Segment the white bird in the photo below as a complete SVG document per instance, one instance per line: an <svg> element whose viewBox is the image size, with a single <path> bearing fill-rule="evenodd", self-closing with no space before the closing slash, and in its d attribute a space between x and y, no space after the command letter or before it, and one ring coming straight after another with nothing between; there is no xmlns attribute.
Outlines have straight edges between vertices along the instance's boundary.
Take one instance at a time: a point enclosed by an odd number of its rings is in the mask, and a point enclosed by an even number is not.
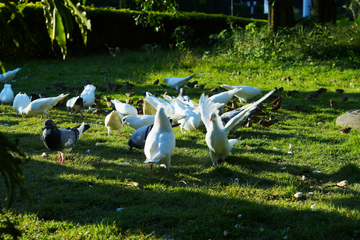
<svg viewBox="0 0 360 240"><path fill-rule="evenodd" d="M185 86L188 82L189 80L195 76L195 74L181 78L175 77L170 77L164 78L164 82L168 83L169 86L176 89L177 91L181 88Z"/></svg>
<svg viewBox="0 0 360 240"><path fill-rule="evenodd" d="M221 85L221 87L227 89L227 90L238 89L242 89L233 95L239 98L240 102L246 102L247 100L252 98L258 95L262 95L262 90L249 86L232 86L224 84L225 85Z"/></svg>
<svg viewBox="0 0 360 240"><path fill-rule="evenodd" d="M256 106L264 100L274 92L276 91L276 88L254 103L250 104L242 111L234 117L229 120L224 127L218 114L219 111L213 102L203 93L201 96L199 106L201 114L201 117L205 125L207 130L206 137L206 141L208 148L209 146L211 161L212 159L212 165L216 164L218 159L220 158L224 161L226 156L227 156L233 147L235 143L237 143L239 139L228 139L227 137L231 129L240 121L247 118L252 112L256 107Z"/></svg>
<svg viewBox="0 0 360 240"><path fill-rule="evenodd" d="M66 106L68 111L69 112L73 113L73 116L75 116L77 112L81 114L81 117L83 117L84 101L81 96L77 96L70 99L66 102Z"/></svg>
<svg viewBox="0 0 360 240"><path fill-rule="evenodd" d="M3 89L0 93L0 100L1 104L7 105L11 105L14 99L14 93L12 89L11 88L11 84L4 84L4 88Z"/></svg>
<svg viewBox="0 0 360 240"><path fill-rule="evenodd" d="M127 115L129 116L125 116L122 121L123 121L123 125L127 125L132 128L136 130L142 126L154 124L155 115L141 115L135 116Z"/></svg>
<svg viewBox="0 0 360 240"><path fill-rule="evenodd" d="M167 117L163 108L159 108L155 116L155 119L153 127L147 137L145 143L144 152L146 156L144 163L149 163L152 171L152 164L157 162L164 161L168 173L170 173L171 156L175 148L175 136L170 122Z"/></svg>
<svg viewBox="0 0 360 240"><path fill-rule="evenodd" d="M110 135L111 130L118 130L121 138L122 134L123 124L122 120L123 118L123 116L121 113L116 110L113 110L112 112L105 117L105 126L107 127L108 131L108 135Z"/></svg>
<svg viewBox="0 0 360 240"><path fill-rule="evenodd" d="M83 100L84 104L84 108L88 108L94 104L95 100L95 93L96 87L93 85L89 84L85 86L83 91L82 92L80 96Z"/></svg>
<svg viewBox="0 0 360 240"><path fill-rule="evenodd" d="M21 68L17 68L11 71L6 72L2 74L0 74L0 83L6 83L13 79L18 71L22 69Z"/></svg>
<svg viewBox="0 0 360 240"><path fill-rule="evenodd" d="M22 113L23 118L28 115L37 115L42 114L40 115L46 114L47 118L49 117L48 111L53 108L56 104L68 96L70 94L61 94L60 96L54 97L43 98L37 99L31 102L26 108L22 110L21 115Z"/></svg>
<svg viewBox="0 0 360 240"><path fill-rule="evenodd" d="M122 102L116 99L112 99L111 101L114 105L116 110L121 113L121 114L125 116L129 115L136 116L138 115L138 112L136 108L128 104Z"/></svg>
<svg viewBox="0 0 360 240"><path fill-rule="evenodd" d="M164 100L154 96L149 92L146 92L146 97L144 100L143 110L144 114L149 115L155 115L157 109L162 108L164 108L165 114L168 116L173 115L175 112L175 110L173 106L168 102Z"/></svg>
<svg viewBox="0 0 360 240"><path fill-rule="evenodd" d="M13 107L16 112L16 116L19 114L17 113L22 113L23 109L25 109L31 102L30 97L26 94L24 93L23 95L20 91L15 97L13 103Z"/></svg>
<svg viewBox="0 0 360 240"><path fill-rule="evenodd" d="M180 129L183 134L186 131L194 131L199 127L200 121L200 112L198 109L197 111L192 107L187 105L183 102L176 98L172 98L169 96L165 96L165 99L169 101L174 107L175 111L175 113L186 117L177 121L180 123Z"/></svg>

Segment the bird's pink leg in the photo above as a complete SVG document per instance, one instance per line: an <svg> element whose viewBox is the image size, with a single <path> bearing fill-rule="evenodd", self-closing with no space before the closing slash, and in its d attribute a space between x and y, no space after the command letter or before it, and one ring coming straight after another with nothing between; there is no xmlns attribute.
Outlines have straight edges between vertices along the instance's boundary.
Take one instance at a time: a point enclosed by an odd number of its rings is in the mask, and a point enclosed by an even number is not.
<svg viewBox="0 0 360 240"><path fill-rule="evenodd" d="M58 160L61 164L63 164L65 160L65 156L64 153L60 152L60 154Z"/></svg>
<svg viewBox="0 0 360 240"><path fill-rule="evenodd" d="M58 162L61 162L62 158L61 153L61 151L58 158Z"/></svg>

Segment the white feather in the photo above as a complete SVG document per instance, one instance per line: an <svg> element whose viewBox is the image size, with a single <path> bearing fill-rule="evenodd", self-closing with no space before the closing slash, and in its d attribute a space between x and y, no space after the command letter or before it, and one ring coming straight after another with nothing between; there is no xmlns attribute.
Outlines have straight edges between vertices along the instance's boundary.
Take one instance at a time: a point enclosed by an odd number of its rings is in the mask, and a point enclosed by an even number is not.
<svg viewBox="0 0 360 240"><path fill-rule="evenodd" d="M121 114L125 116L129 115L136 116L138 115L137 109L134 107L128 104L122 102L116 99L112 99L111 101L115 106L116 110L121 113Z"/></svg>
<svg viewBox="0 0 360 240"><path fill-rule="evenodd" d="M167 169L170 174L171 156L175 148L175 136L172 128L163 108L159 108L155 116L154 125L147 138L145 143L144 152L146 156L144 163L149 163L152 169L152 163L156 163L162 161L164 161Z"/></svg>
<svg viewBox="0 0 360 240"><path fill-rule="evenodd" d="M0 74L0 83L6 83L13 79L18 71L22 69L21 68L17 68L11 71L6 72L2 74Z"/></svg>
<svg viewBox="0 0 360 240"><path fill-rule="evenodd" d="M248 105L247 106L244 111L241 112L234 117L224 126L222 124L217 107L203 92L200 99L199 107L201 114L201 118L205 125L207 130L206 137L206 142L208 147L210 151L210 157L214 166L219 158L221 158L224 160L229 153L233 147L235 143L237 143L239 139L228 139L227 136L231 129L239 122L250 115L251 111L256 108L256 106L272 94L277 89L274 89L267 94L256 102Z"/></svg>
<svg viewBox="0 0 360 240"><path fill-rule="evenodd" d="M226 84L220 86L228 90L237 89L242 89L233 95L239 98L240 102L246 102L247 100L252 98L258 95L260 95L262 94L262 90L260 90L260 89L248 86L236 86L224 85Z"/></svg>
<svg viewBox="0 0 360 240"><path fill-rule="evenodd" d="M94 104L95 100L95 93L96 87L93 85L89 84L85 86L83 91L80 96L81 97L83 98L84 104L84 108L88 108Z"/></svg>
<svg viewBox="0 0 360 240"><path fill-rule="evenodd" d="M164 100L154 96L149 92L146 92L146 97L144 100L144 114L151 115L155 114L153 113L153 109L149 112L147 108L146 110L146 107L150 107L147 105L145 106L145 104L150 104L154 109L164 108L165 113L168 117L169 116L175 113L175 110L173 106L168 102Z"/></svg>
<svg viewBox="0 0 360 240"><path fill-rule="evenodd" d="M17 113L22 113L23 109L25 109L31 102L30 97L26 94L24 93L23 95L20 91L15 97L13 103L13 107L16 112L16 116L19 114Z"/></svg>
<svg viewBox="0 0 360 240"><path fill-rule="evenodd" d="M194 74L182 78L174 77L170 77L164 78L164 82L168 83L169 86L178 90L186 85L191 78L195 76Z"/></svg>
<svg viewBox="0 0 360 240"><path fill-rule="evenodd" d="M128 115L123 118L123 124L128 126L136 130L141 127L147 125L154 124L155 116L153 115L142 115L134 116Z"/></svg>
<svg viewBox="0 0 360 240"><path fill-rule="evenodd" d="M1 104L7 105L11 105L14 99L14 93L12 89L11 88L11 84L4 84L4 88L3 89L0 93L0 100Z"/></svg>
<svg viewBox="0 0 360 240"><path fill-rule="evenodd" d="M43 98L37 99L33 101L21 112L24 118L27 115L39 115L46 114L48 118L48 111L52 108L59 102L68 96L70 94L61 94L60 96L54 97Z"/></svg>

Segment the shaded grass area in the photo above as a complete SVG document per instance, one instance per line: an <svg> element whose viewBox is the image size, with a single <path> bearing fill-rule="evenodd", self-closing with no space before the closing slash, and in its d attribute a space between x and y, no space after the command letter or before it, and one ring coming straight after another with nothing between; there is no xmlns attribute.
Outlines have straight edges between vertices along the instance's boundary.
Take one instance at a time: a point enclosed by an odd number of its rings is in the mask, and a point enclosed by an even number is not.
<svg viewBox="0 0 360 240"><path fill-rule="evenodd" d="M259 88L265 93L276 87L283 87L285 91L276 93L283 97L282 108L276 112L271 111L271 99L265 101L266 108L259 117L267 120L271 114L281 121L267 129L256 124L251 128L241 128L231 138L242 137L226 159L225 163L212 167L208 149L205 142L205 129L183 134L175 127L176 148L173 154L170 175L162 167L156 166L152 173L148 165L143 164L145 157L142 150L135 149L130 154L127 142L133 130L125 125L121 139L115 132L109 137L103 123L105 117L87 113L82 117L69 115L63 105L49 112L51 117L59 127L74 126L84 121L92 126L83 135L62 166L56 161L58 154L45 148L41 139L44 120L40 120L38 116L22 118L16 116L11 106L0 106L0 130L11 140L20 139L19 149L31 157L32 161L22 166L25 176L25 186L35 203L33 209L22 196L18 195L11 209L6 209L6 186L0 185L2 213L12 219L23 233L22 239L95 239L223 239L225 230L230 232L233 239L342 239L359 238L360 168L358 160L359 132L354 130L347 134L341 134L334 122L340 114L359 107L359 71L355 68L336 67L332 62L311 62L294 64L248 61L220 56L189 54L174 52L156 52L152 54L126 51L117 56L103 55L65 60L37 61L21 64L22 69L11 84L15 94L21 91L28 94L44 92L51 96L61 94L62 90L55 90L53 82L64 82L66 86L77 87L83 86L84 79L105 88L104 77L114 84L122 84L126 81L135 84L133 100L144 99L142 93L146 91L160 95L167 91L169 95L176 96L176 90L152 84L155 80L170 76L184 76L196 73L195 79L201 84L206 84L204 90L186 87L186 92L194 101L198 101L200 94L222 84L237 85L247 85ZM104 97L108 96L124 101L129 90L122 88L116 92L95 90L100 97L99 107L106 108ZM327 88L327 92L314 99L308 100L304 98L321 87ZM323 187L344 180L349 181L349 187L345 189ZM298 90L300 94L289 97L284 96L289 90ZM19 67L16 63L5 63L6 70ZM332 109L328 103L332 99L337 102L337 109ZM296 199L293 195L300 191L304 193L304 198ZM350 98L346 103L339 99L345 95ZM295 110L296 104L304 107L301 112ZM43 152L50 154L48 159L40 157ZM118 162L128 162L130 166L119 166ZM343 94L335 93L338 88L346 90ZM142 188L134 186L132 182L141 184ZM291 75L291 81L281 80ZM76 95L75 89L70 96ZM322 172L313 173L314 169Z"/></svg>

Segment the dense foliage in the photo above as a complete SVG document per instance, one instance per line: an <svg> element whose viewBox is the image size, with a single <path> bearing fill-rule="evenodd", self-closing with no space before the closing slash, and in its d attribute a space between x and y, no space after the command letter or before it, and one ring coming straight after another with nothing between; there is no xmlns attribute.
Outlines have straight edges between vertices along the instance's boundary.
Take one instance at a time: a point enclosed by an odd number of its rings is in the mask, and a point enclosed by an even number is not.
<svg viewBox="0 0 360 240"><path fill-rule="evenodd" d="M194 30L193 41L199 44L207 44L208 35L217 33L224 29L229 28L226 15L213 15L198 13L186 13L179 15L177 19L172 18L170 14L160 13L153 13L161 16L166 31L155 32L152 26L145 27L135 24L134 18L139 12L127 10L119 10L108 8L98 8L86 7L87 18L91 20L91 26L92 30L88 32L87 41L87 46L83 45L83 40L80 32L75 24L73 34L71 37L72 41L68 41L68 53L72 56L82 56L102 52L106 50L105 43L113 47L139 49L145 44L159 45L163 48L169 48L169 44L175 44L174 39L170 38L172 34L177 27L186 25ZM54 51L52 51L52 46L48 34L46 30L42 7L40 4L28 4L23 12L24 16L24 20L27 24L35 42L29 41L29 37L25 33L20 23L15 20L9 23L9 25L20 43L19 47L14 46L12 37L4 32L0 32L0 54L3 61L47 58L56 55L60 55L59 47L54 43ZM240 18L233 18L234 23L240 26L244 26L253 21L257 25L265 25L266 21ZM10 12L5 8L0 8L4 15L8 14L10 17Z"/></svg>
<svg viewBox="0 0 360 240"><path fill-rule="evenodd" d="M360 27L357 22L353 23L348 22L348 18L344 20L340 20L336 26L330 25L319 25L313 22L309 21L299 24L292 28L282 29L275 32L271 31L266 27L257 28L254 24L250 24L243 28L234 27L230 30L224 30L216 35L211 35L210 39L213 43L213 51L227 55L231 57L237 56L247 60L254 60L259 59L289 64L289 63L319 60L326 61L331 59L335 60L335 64L349 64L349 62L356 64L359 60L357 56L360 54Z"/></svg>

